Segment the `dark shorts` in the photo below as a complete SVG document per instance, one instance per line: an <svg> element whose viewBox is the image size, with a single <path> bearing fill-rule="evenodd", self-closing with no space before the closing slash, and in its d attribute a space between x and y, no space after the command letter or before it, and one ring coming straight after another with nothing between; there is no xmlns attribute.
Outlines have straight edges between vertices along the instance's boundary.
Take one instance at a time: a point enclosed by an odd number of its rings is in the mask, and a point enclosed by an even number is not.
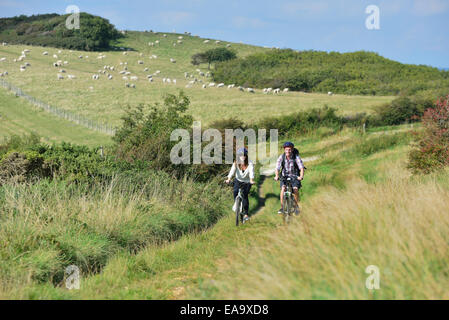
<svg viewBox="0 0 449 320"><path fill-rule="evenodd" d="M300 182L297 178L297 176L291 176L292 180L291 181L292 187L293 189L297 188L298 190L302 187L301 180ZM282 188L284 184L283 180L281 178L280 183L280 188Z"/></svg>

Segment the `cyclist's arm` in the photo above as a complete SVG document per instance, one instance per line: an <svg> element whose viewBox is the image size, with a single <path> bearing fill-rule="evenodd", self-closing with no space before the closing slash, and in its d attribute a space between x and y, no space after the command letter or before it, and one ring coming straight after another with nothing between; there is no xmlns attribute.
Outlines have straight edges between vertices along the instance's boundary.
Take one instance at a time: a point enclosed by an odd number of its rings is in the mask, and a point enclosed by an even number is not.
<svg viewBox="0 0 449 320"><path fill-rule="evenodd" d="M298 154L295 160L298 167L300 169L299 180L302 180L304 176L304 166L302 160Z"/></svg>
<svg viewBox="0 0 449 320"><path fill-rule="evenodd" d="M276 164L275 173L275 180L278 180L279 178L280 171L282 158L282 154L278 159Z"/></svg>
<svg viewBox="0 0 449 320"><path fill-rule="evenodd" d="M229 173L227 177L227 180L226 180L229 184L229 182L234 175L236 170L235 162L234 162Z"/></svg>
<svg viewBox="0 0 449 320"><path fill-rule="evenodd" d="M251 162L249 165L249 173L250 183L253 184L255 183L254 180L255 175L254 170L254 164Z"/></svg>

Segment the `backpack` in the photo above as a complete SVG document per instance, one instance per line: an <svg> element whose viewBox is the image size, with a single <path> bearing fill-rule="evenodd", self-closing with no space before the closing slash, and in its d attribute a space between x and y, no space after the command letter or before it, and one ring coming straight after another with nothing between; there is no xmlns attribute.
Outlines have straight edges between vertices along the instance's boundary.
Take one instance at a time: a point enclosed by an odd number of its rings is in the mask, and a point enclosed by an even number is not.
<svg viewBox="0 0 449 320"><path fill-rule="evenodd" d="M284 152L282 155L281 167L280 172L282 176L283 174L284 168L286 156ZM295 160L294 163L294 174L298 176L300 171L298 166ZM293 149L292 155L293 159L296 159L297 156L299 156L299 152L298 149L294 148ZM304 171L306 169L305 165L304 167Z"/></svg>

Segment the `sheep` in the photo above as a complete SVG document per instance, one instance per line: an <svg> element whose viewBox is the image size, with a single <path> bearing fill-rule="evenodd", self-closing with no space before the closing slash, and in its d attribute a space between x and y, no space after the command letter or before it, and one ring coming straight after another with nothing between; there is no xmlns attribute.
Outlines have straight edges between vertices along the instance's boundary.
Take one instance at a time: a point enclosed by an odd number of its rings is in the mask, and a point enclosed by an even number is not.
<svg viewBox="0 0 449 320"><path fill-rule="evenodd" d="M204 40L203 43L209 43L210 40Z"/></svg>
<svg viewBox="0 0 449 320"><path fill-rule="evenodd" d="M203 84L202 87L204 89L207 87L206 84Z"/></svg>
<svg viewBox="0 0 449 320"><path fill-rule="evenodd" d="M333 94L333 93L329 91L328 94L330 96L334 95Z"/></svg>
<svg viewBox="0 0 449 320"><path fill-rule="evenodd" d="M120 71L119 74L125 74L126 71Z"/></svg>
<svg viewBox="0 0 449 320"><path fill-rule="evenodd" d="M230 84L229 86L228 84L228 89L234 88L235 84Z"/></svg>
<svg viewBox="0 0 449 320"><path fill-rule="evenodd" d="M128 79L128 77L127 76L123 76L122 79L127 81Z"/></svg>
<svg viewBox="0 0 449 320"><path fill-rule="evenodd" d="M195 82L195 80L192 80L188 82L188 83L193 85Z"/></svg>
<svg viewBox="0 0 449 320"><path fill-rule="evenodd" d="M240 91L244 91L244 88L241 86L240 86L238 88Z"/></svg>
<svg viewBox="0 0 449 320"><path fill-rule="evenodd" d="M0 58L0 62L6 61L6 59L7 58L4 57Z"/></svg>
<svg viewBox="0 0 449 320"><path fill-rule="evenodd" d="M129 83L125 83L125 87L128 87L129 89L130 85Z"/></svg>
<svg viewBox="0 0 449 320"><path fill-rule="evenodd" d="M5 41L4 43L3 41L2 46L7 46L8 45Z"/></svg>
<svg viewBox="0 0 449 320"><path fill-rule="evenodd" d="M177 43L182 44L184 42L181 40L177 40Z"/></svg>
<svg viewBox="0 0 449 320"><path fill-rule="evenodd" d="M132 73L128 71L124 73L126 74L124 75L130 75Z"/></svg>
<svg viewBox="0 0 449 320"><path fill-rule="evenodd" d="M247 92L254 93L255 93L255 90L252 88L247 88Z"/></svg>
<svg viewBox="0 0 449 320"><path fill-rule="evenodd" d="M139 59L138 64L143 64L144 62L140 60Z"/></svg>
<svg viewBox="0 0 449 320"><path fill-rule="evenodd" d="M219 88L224 87L224 83L219 83L217 86L217 88Z"/></svg>
<svg viewBox="0 0 449 320"><path fill-rule="evenodd" d="M135 81L139 80L138 79L138 77L136 76L132 76L131 75L130 80Z"/></svg>
<svg viewBox="0 0 449 320"><path fill-rule="evenodd" d="M134 84L130 84L131 89L132 88L136 88L136 85Z"/></svg>
<svg viewBox="0 0 449 320"><path fill-rule="evenodd" d="M199 75L204 77L205 76L204 72L199 72Z"/></svg>
<svg viewBox="0 0 449 320"><path fill-rule="evenodd" d="M284 87L283 92L288 92L289 90L289 88L285 88Z"/></svg>
<svg viewBox="0 0 449 320"><path fill-rule="evenodd" d="M231 47L231 44L227 44L226 46L227 48Z"/></svg>
<svg viewBox="0 0 449 320"><path fill-rule="evenodd" d="M61 80L65 78L62 76L62 75L58 74L57 76L58 80Z"/></svg>
<svg viewBox="0 0 449 320"><path fill-rule="evenodd" d="M23 66L20 67L20 72L23 72L27 69Z"/></svg>
<svg viewBox="0 0 449 320"><path fill-rule="evenodd" d="M125 50L125 52L123 52L123 55L127 55L128 54Z"/></svg>
<svg viewBox="0 0 449 320"><path fill-rule="evenodd" d="M63 64L66 65L68 64L68 61L64 61Z"/></svg>
<svg viewBox="0 0 449 320"><path fill-rule="evenodd" d="M58 54L61 54L63 52L60 50L58 50Z"/></svg>
<svg viewBox="0 0 449 320"><path fill-rule="evenodd" d="M152 75L147 75L148 80L150 78L152 78Z"/></svg>
<svg viewBox="0 0 449 320"><path fill-rule="evenodd" d="M176 86L177 81L176 83L176 79L174 79L172 80L173 84L175 84Z"/></svg>
<svg viewBox="0 0 449 320"><path fill-rule="evenodd" d="M77 58L82 59L83 59L83 55L81 55Z"/></svg>
<svg viewBox="0 0 449 320"><path fill-rule="evenodd" d="M153 54L151 57L154 59L157 59L157 56Z"/></svg>
<svg viewBox="0 0 449 320"><path fill-rule="evenodd" d="M166 82L168 83L172 83L171 82L170 78L166 78Z"/></svg>
<svg viewBox="0 0 449 320"><path fill-rule="evenodd" d="M189 84L188 84L184 86L186 87L184 88L191 88L193 86Z"/></svg>
<svg viewBox="0 0 449 320"><path fill-rule="evenodd" d="M149 82L153 82L153 78L149 78L149 80L148 78Z"/></svg>
<svg viewBox="0 0 449 320"><path fill-rule="evenodd" d="M163 34L164 39L166 37L168 36L165 34Z"/></svg>
<svg viewBox="0 0 449 320"><path fill-rule="evenodd" d="M94 80L98 80L99 79L99 75L95 74L92 76L93 81Z"/></svg>
<svg viewBox="0 0 449 320"><path fill-rule="evenodd" d="M178 36L178 39L181 40L183 39L183 36Z"/></svg>
<svg viewBox="0 0 449 320"><path fill-rule="evenodd" d="M186 79L189 77L189 74L186 72L185 71L184 76ZM4 58L3 57L3 59L4 59Z"/></svg>
<svg viewBox="0 0 449 320"><path fill-rule="evenodd" d="M221 43L221 41L217 40L214 42L217 44Z"/></svg>
<svg viewBox="0 0 449 320"><path fill-rule="evenodd" d="M159 70L158 70L154 73L159 74L162 72Z"/></svg>
<svg viewBox="0 0 449 320"><path fill-rule="evenodd" d="M176 63L176 60L172 58L170 58L170 62L175 63Z"/></svg>
<svg viewBox="0 0 449 320"><path fill-rule="evenodd" d="M113 76L112 75L108 75L108 79L111 80L113 79Z"/></svg>
<svg viewBox="0 0 449 320"><path fill-rule="evenodd" d="M48 52L46 51L41 54L45 55L48 55Z"/></svg>
<svg viewBox="0 0 449 320"><path fill-rule="evenodd" d="M53 58L58 59L58 57L55 53L53 56Z"/></svg>
<svg viewBox="0 0 449 320"><path fill-rule="evenodd" d="M267 88L263 88L263 90L262 90L264 94L265 94L269 93L267 92Z"/></svg>
<svg viewBox="0 0 449 320"><path fill-rule="evenodd" d="M146 69L145 67L143 71L145 72L148 72L149 70L148 66Z"/></svg>
<svg viewBox="0 0 449 320"><path fill-rule="evenodd" d="M76 76L74 75L67 75L68 79L76 79Z"/></svg>
<svg viewBox="0 0 449 320"><path fill-rule="evenodd" d="M215 85L216 84L212 82L211 84L210 82L208 86L210 87L214 87Z"/></svg>
<svg viewBox="0 0 449 320"><path fill-rule="evenodd" d="M65 73L67 72L63 69L60 69L59 72L61 73Z"/></svg>
<svg viewBox="0 0 449 320"><path fill-rule="evenodd" d="M277 88L273 90L273 94L279 94L280 93L280 89L278 88Z"/></svg>

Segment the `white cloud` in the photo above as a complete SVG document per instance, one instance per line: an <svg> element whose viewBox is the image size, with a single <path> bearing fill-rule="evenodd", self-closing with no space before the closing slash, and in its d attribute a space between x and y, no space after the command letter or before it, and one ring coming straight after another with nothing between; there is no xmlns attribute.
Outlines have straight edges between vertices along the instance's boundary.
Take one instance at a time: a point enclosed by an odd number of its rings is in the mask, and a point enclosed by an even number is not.
<svg viewBox="0 0 449 320"><path fill-rule="evenodd" d="M447 11L449 7L449 1L445 0L415 0L412 9L413 13L419 16L426 16L443 13Z"/></svg>

